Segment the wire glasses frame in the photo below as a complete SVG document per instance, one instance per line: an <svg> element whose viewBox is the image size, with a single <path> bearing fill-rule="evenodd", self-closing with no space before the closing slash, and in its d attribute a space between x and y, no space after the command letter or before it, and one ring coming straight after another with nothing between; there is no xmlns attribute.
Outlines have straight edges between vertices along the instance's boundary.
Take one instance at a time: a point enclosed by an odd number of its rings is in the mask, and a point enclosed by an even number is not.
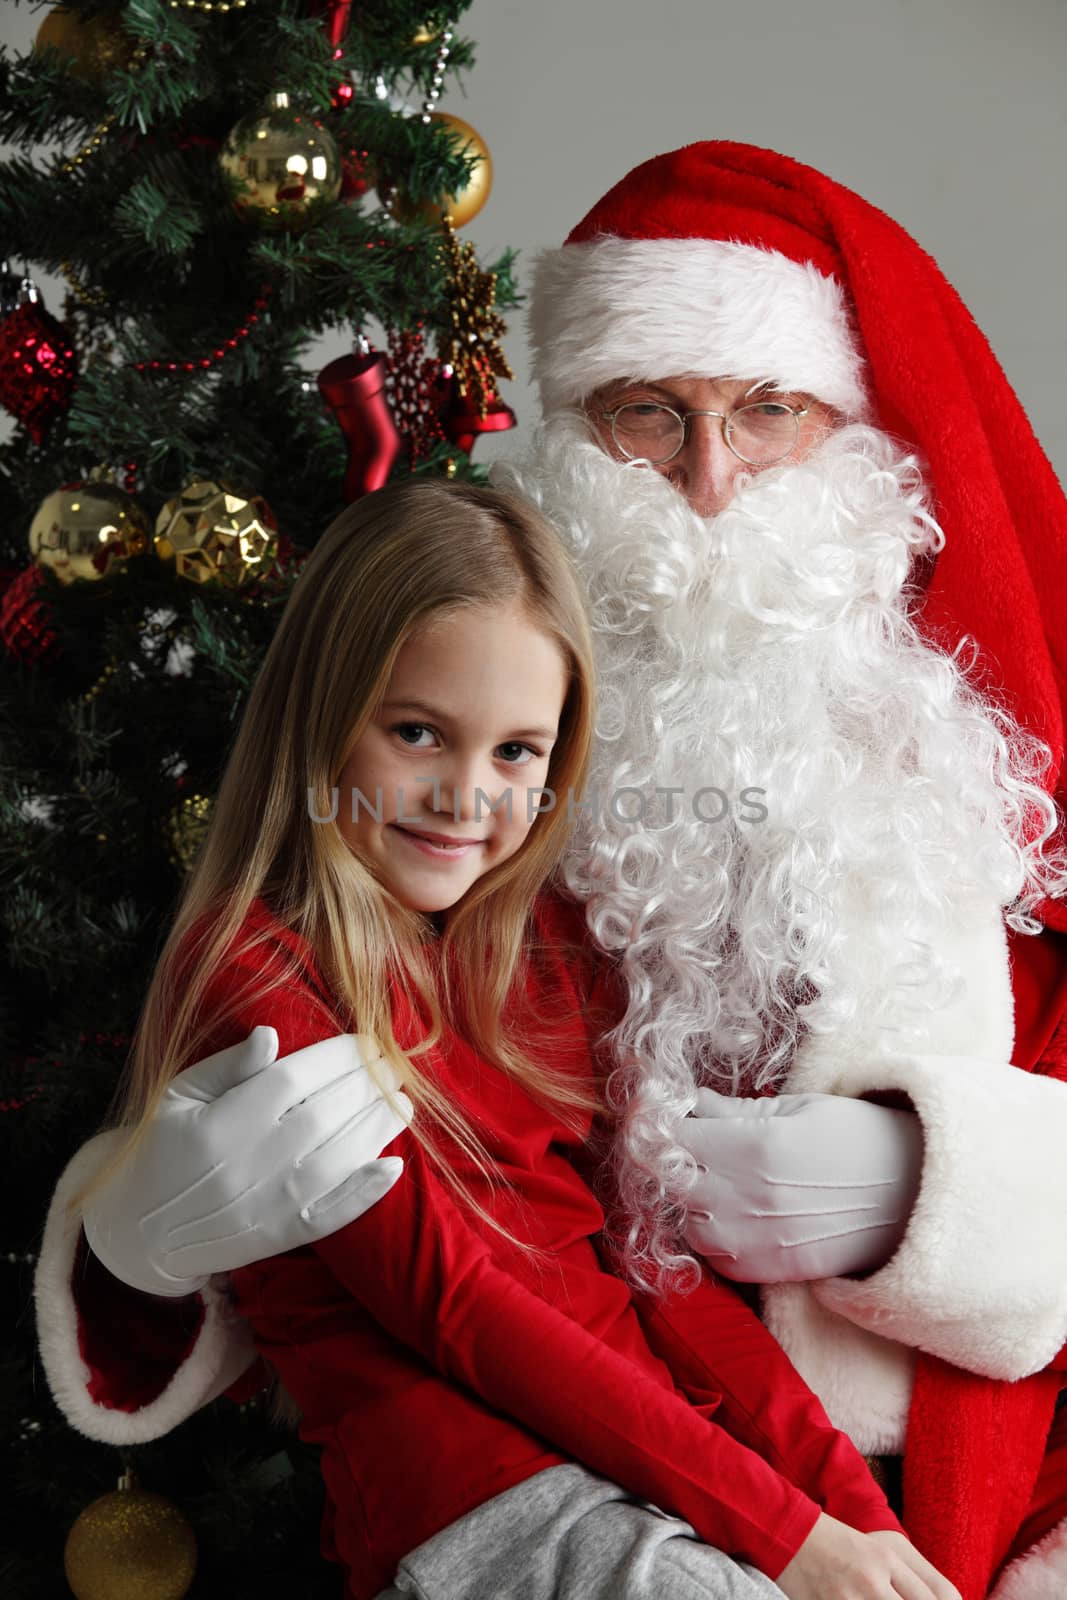
<svg viewBox="0 0 1067 1600"><path fill-rule="evenodd" d="M621 454L629 460L644 459L657 466L666 464L683 449L688 439L690 419L701 416L716 417L721 420L723 440L734 455L748 466L769 466L785 459L797 445L802 419L808 415L809 407L797 408L774 402L760 401L737 407L728 414L713 410L692 410L681 414L665 404L649 402L630 402L597 415L609 422L613 439ZM674 420L678 427L678 443L665 454L653 455L643 449L636 449L620 435L619 419L626 413L641 412L648 421L652 412ZM763 441L752 440L749 455L738 444L734 436L736 432L745 433L746 426L755 429L758 421L764 424ZM786 424L788 435L780 429L779 424ZM665 443L675 436L672 430Z"/></svg>

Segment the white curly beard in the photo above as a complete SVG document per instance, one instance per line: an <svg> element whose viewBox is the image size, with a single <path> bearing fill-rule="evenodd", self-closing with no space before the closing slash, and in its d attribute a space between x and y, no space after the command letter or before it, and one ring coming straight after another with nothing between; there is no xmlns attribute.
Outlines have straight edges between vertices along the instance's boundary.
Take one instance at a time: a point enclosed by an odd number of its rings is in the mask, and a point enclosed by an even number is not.
<svg viewBox="0 0 1067 1600"><path fill-rule="evenodd" d="M1054 816L1037 782L1048 753L969 687L966 664L923 641L908 617L916 558L937 552L942 535L926 511L918 463L872 427L843 427L805 461L743 479L728 509L710 519L699 518L660 473L608 459L573 413L546 423L525 464L493 469L493 482L533 498L564 536L588 590L597 654L597 738L590 782L591 811L581 812L563 870L569 886L588 903L589 927L604 950L619 953L630 996L627 1014L611 1036L618 1063L611 1094L623 1113L618 1149L621 1198L631 1223L627 1263L635 1276L663 1283L690 1259L678 1242L674 1196L687 1188L692 1164L673 1136L700 1083L743 1094L782 1082L802 1032L831 1031L917 1047L931 1011L947 1002L958 976L937 959L938 930L972 899L1011 907L1014 925L1033 929L1025 914L1045 890L1037 856ZM853 961L840 906L858 881L876 907L861 964Z"/></svg>

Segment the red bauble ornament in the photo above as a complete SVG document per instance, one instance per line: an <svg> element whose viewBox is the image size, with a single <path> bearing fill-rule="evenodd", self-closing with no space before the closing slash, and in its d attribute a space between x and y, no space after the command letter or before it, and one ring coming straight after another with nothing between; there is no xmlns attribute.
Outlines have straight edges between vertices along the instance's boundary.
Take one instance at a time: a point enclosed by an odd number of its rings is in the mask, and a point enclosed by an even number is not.
<svg viewBox="0 0 1067 1600"><path fill-rule="evenodd" d="M36 443L41 443L48 425L69 403L77 377L77 363L71 339L63 325L50 315L36 297L26 300L0 322L0 403L25 425Z"/></svg>
<svg viewBox="0 0 1067 1600"><path fill-rule="evenodd" d="M384 486L399 452L400 440L384 392L387 364L383 352L370 352L364 355L348 355L329 363L318 376L318 386L326 403L335 414L349 447L349 458L342 491L344 501L350 502Z"/></svg>
<svg viewBox="0 0 1067 1600"><path fill-rule="evenodd" d="M0 597L0 638L9 654L27 666L41 666L54 658L58 650L58 638L51 624L51 609L40 594L47 584L42 570L37 565L32 565L15 575Z"/></svg>
<svg viewBox="0 0 1067 1600"><path fill-rule="evenodd" d="M489 398L484 417L472 400L453 381L452 391L442 410L440 419L444 435L463 452L470 455L478 437L484 434L508 430L516 426L517 419L513 411L495 393Z"/></svg>

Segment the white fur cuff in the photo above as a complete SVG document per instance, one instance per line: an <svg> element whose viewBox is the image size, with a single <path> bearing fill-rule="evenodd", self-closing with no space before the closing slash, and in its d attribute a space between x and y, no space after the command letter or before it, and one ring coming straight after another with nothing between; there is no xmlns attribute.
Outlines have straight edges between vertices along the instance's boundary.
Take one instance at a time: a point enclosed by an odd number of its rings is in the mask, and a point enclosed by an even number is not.
<svg viewBox="0 0 1067 1600"><path fill-rule="evenodd" d="M229 1387L256 1356L248 1326L233 1314L225 1294L209 1284L202 1293L205 1315L193 1349L156 1399L132 1413L98 1404L89 1393L90 1372L79 1351L79 1314L72 1287L72 1274L81 1233L81 1213L69 1209L69 1198L103 1165L121 1134L112 1130L91 1140L78 1151L61 1176L50 1207L35 1277L35 1295L40 1356L52 1394L71 1426L91 1438L109 1444L140 1443L163 1436ZM122 1329L117 1329L116 1365L136 1359L136 1352L121 1349Z"/></svg>
<svg viewBox="0 0 1067 1600"><path fill-rule="evenodd" d="M840 286L812 265L795 262L776 250L704 239L637 240L606 236L543 254L536 265L529 323L534 365L546 414L582 398L606 383L621 379L655 380L684 375L773 381L783 389L807 392L859 421L865 413L864 367Z"/></svg>
<svg viewBox="0 0 1067 1600"><path fill-rule="evenodd" d="M1014 1380L1044 1369L1067 1339L1067 1085L975 1056L932 1055L846 1067L833 1088L853 1096L900 1089L909 1096L924 1125L925 1149L922 1184L904 1240L890 1263L866 1280L826 1279L813 1287L821 1304L868 1330L934 1354L962 1368L989 1377Z"/></svg>

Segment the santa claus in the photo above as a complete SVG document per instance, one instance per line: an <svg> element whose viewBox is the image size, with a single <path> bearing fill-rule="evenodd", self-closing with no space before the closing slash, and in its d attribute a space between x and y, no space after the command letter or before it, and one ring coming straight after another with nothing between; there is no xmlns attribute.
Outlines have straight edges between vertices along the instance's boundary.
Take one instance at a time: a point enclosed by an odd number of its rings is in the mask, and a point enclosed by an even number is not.
<svg viewBox="0 0 1067 1600"><path fill-rule="evenodd" d="M928 256L886 216L810 167L747 146L709 141L655 159L629 173L537 268L531 328L546 421L528 461L494 475L538 500L567 540L588 587L599 658L598 748L566 868L598 944L620 961L630 1004L612 1039L624 1258L635 1279L662 1285L685 1279L697 1251L728 1277L760 1285L767 1322L838 1424L869 1454L903 1458L904 1519L915 1542L970 1600L1037 1600L1067 1593L1067 1412L1055 1411L1067 1361L1067 1030L1067 874L1055 831L1064 747L1063 573L1067 556L1067 504L1014 393L963 305ZM79 1235L57 1195L40 1265L42 1351L54 1390L74 1424L99 1437L151 1437L223 1384L245 1356L210 1284L199 1346L160 1390L123 1414L81 1358L69 1277ZM86 1223L108 1266L141 1288L190 1289L119 1216L139 1218L183 1191L211 1153L184 1134L163 1180L133 1165ZM242 1264L223 1253L194 1255L202 1274ZM387 1179L374 1171L341 1223ZM81 1182L98 1157L89 1151L64 1184ZM298 1240L279 1227L269 1248Z"/></svg>

